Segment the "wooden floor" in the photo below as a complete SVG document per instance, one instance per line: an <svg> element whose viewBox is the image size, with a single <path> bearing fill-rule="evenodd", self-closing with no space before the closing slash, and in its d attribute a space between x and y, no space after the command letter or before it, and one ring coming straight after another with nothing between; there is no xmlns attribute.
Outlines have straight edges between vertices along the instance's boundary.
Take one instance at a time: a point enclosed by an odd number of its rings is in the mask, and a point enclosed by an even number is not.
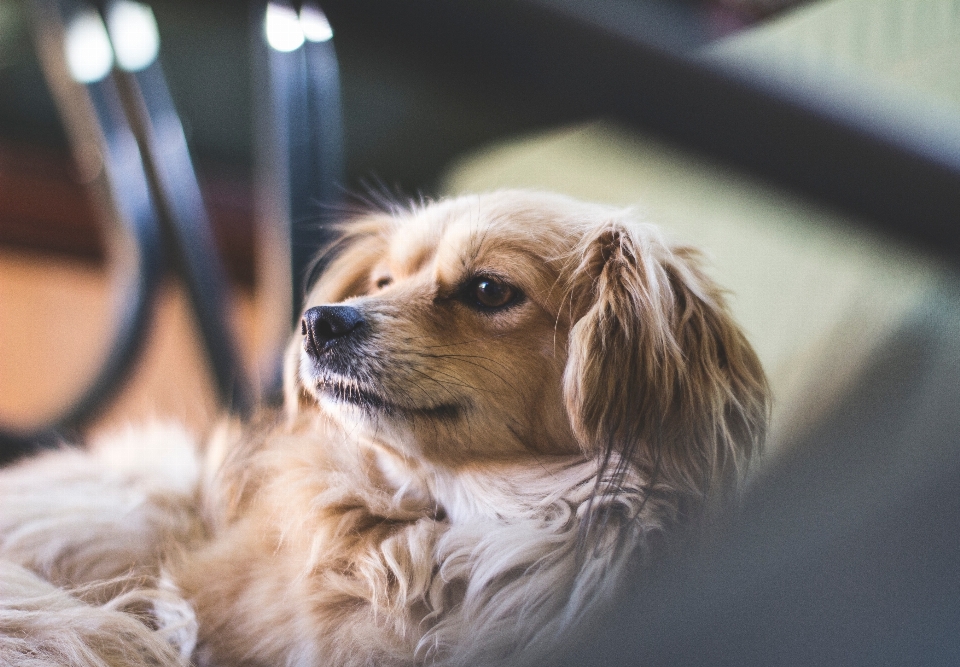
<svg viewBox="0 0 960 667"><path fill-rule="evenodd" d="M57 255L29 253L0 247L0 425L24 429L55 417L89 382L110 345L113 321L111 283L106 269L88 261L76 260ZM155 418L181 420L199 431L208 425L218 413L213 385L182 288L170 279L163 286L148 339L130 380L90 429L100 431ZM248 367L255 368L258 324L251 294L243 292L236 297L235 317Z"/></svg>

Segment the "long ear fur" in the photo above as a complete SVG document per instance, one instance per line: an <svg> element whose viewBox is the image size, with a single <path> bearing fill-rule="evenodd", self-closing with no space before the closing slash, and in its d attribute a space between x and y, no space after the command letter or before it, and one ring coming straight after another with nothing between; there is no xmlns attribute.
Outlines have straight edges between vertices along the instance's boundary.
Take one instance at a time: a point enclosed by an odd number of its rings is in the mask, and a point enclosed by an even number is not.
<svg viewBox="0 0 960 667"><path fill-rule="evenodd" d="M581 314L572 329L564 381L564 392L571 423L585 451L600 458L602 475L612 465L618 468L612 477L615 485L629 465L646 472L649 490L666 493L681 514L696 514L710 494L730 487L743 473L749 458L762 447L768 414L768 384L755 353L727 311L719 290L700 269L696 251L687 247L669 247L653 226L617 219L600 224L577 249L570 285L573 308Z"/></svg>
<svg viewBox="0 0 960 667"><path fill-rule="evenodd" d="M326 265L319 279L309 290L305 305L335 303L366 292L373 267L382 259L386 246L387 232L395 222L388 213L374 213L351 220L340 225L338 239L322 251L317 261L324 261ZM288 415L298 413L302 401L310 403L309 399L300 395L296 381L300 355L301 339L293 335L284 355L283 385L284 389L284 402Z"/></svg>

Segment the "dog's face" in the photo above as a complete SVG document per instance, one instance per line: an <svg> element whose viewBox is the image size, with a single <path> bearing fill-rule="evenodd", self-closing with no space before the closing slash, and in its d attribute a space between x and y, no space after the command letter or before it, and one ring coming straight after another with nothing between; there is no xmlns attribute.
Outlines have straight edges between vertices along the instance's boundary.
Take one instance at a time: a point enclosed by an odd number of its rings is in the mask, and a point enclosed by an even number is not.
<svg viewBox="0 0 960 667"><path fill-rule="evenodd" d="M582 452L608 459L610 454L705 488L720 471L737 467L762 437L766 407L765 380L753 353L724 309L717 288L700 272L689 249L668 247L653 228L633 221L623 212L549 195L520 192L504 192L446 201L403 214L367 216L348 226L340 251L308 296L301 331L288 350L286 377L288 406L294 411L321 410L351 432L402 455L454 467L498 459Z"/></svg>
<svg viewBox="0 0 960 667"><path fill-rule="evenodd" d="M300 339L293 344L289 364L295 367L300 406L313 404L348 427L408 456L418 456L456 466L485 458L580 451L563 405L562 378L566 362L568 325L557 323L563 291L557 287L559 257L564 249L546 228L538 229L533 224L517 225L514 216L492 215L476 198L437 205L404 217L373 216L358 223L360 234L327 270L308 298Z"/></svg>

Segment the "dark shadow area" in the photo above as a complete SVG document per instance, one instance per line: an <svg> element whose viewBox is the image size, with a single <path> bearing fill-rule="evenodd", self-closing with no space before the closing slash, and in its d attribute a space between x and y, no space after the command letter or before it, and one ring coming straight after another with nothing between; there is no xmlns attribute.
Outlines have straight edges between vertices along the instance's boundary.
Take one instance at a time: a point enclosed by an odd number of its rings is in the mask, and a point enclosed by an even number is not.
<svg viewBox="0 0 960 667"><path fill-rule="evenodd" d="M857 389L817 431L777 462L751 488L738 515L696 556L662 568L624 596L564 665L948 665L960 662L960 643L956 630L960 622L960 534L960 395L959 290L953 284L917 310L914 318L874 360Z"/></svg>

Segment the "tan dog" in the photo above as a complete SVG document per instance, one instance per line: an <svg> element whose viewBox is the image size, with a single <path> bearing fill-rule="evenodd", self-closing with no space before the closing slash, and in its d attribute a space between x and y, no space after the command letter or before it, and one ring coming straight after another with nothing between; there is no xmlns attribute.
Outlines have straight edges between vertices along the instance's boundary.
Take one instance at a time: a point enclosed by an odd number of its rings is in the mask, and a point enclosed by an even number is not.
<svg viewBox="0 0 960 667"><path fill-rule="evenodd" d="M658 231L625 212L552 195L507 191L363 217L348 225L327 269L309 296L300 333L291 343L286 360L286 413L282 419L221 429L199 460L185 435L159 428L98 443L89 452L63 451L20 464L0 478L0 661L32 651L40 664L92 664L68 656L116 655L117 627L127 622L125 664L309 665L526 664L548 655L617 585L629 561L646 556L655 535L668 535L732 489L762 444L768 410L766 382L755 355L723 305L720 292L699 268L694 250L666 243Z"/></svg>

